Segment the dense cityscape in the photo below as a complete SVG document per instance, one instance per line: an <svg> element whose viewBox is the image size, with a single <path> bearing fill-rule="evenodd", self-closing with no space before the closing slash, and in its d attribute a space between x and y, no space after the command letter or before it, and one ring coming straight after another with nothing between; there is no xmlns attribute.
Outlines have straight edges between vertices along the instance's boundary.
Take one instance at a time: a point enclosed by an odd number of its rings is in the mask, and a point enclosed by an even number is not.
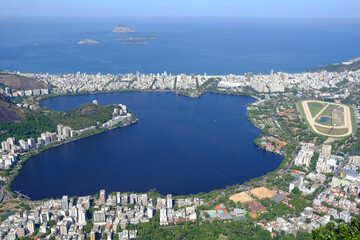
<svg viewBox="0 0 360 240"><path fill-rule="evenodd" d="M103 128L109 129L132 122L134 120L125 105L120 104L113 108L111 118L96 125L77 130L59 123L56 132L45 132L36 138L21 139L9 138L1 142L1 153L0 166L3 170L2 175L1 201L2 221L0 227L0 238L10 240L22 238L71 239L142 239L146 237L144 227L167 229L177 226L184 227L186 222L190 226L205 226L215 221L220 224L229 224L229 222L246 222L266 236L273 237L288 236L309 238L312 231L330 223L338 224L343 223L350 224L352 218L359 218L360 153L359 148L359 132L355 130L360 121L360 106L359 102L360 80L360 70L352 71L334 72L324 70L298 74L276 73L271 71L270 75L254 74L218 76L173 75L165 73L159 74L91 75L78 73L63 75L10 73L6 71L2 74L12 74L38 80L49 85L51 89L16 90L6 86L1 93L16 101L17 107L34 110L41 109L36 98L51 95L135 90L170 91L198 98L205 91L228 94L256 96L257 101L247 106L249 120L265 133L254 141L259 147L285 156L283 162L276 171L246 183L188 197L167 195L163 196L153 190L146 193L123 193L117 192L107 193L105 189L92 196L63 197L59 199L32 201L20 192L11 192L10 185L16 174L28 157L51 144L65 143L76 137L84 136ZM353 133L348 138L325 137L314 134L306 123L306 116L302 114L302 107L298 104L304 99L315 99L348 104L353 108ZM314 111L314 116L326 110L316 110L318 102L309 107ZM357 63L357 59L342 64ZM14 211L11 205L16 206L18 210ZM96 99L92 104L97 105Z"/></svg>
<svg viewBox="0 0 360 240"><path fill-rule="evenodd" d="M360 2L353 0L311 1L265 0L129 1L74 0L69 1L17 0L2 2L0 9L0 240L318 240L360 240Z"/></svg>
<svg viewBox="0 0 360 240"><path fill-rule="evenodd" d="M260 93L283 92L287 89L296 89L300 91L306 91L310 89L315 91L324 88L337 88L336 84L346 79L350 82L357 82L359 78L359 71L332 72L322 71L298 73L299 74L290 74L281 72L275 73L272 69L269 75L247 73L243 75L207 76L206 73L203 75L188 75L182 74L176 75L168 74L167 72L154 74L142 74L138 72L134 74L115 75L109 74L104 75L100 74L93 75L79 72L75 74L21 74L24 76L37 79L55 87L51 92L53 94L60 94L103 91L140 90L188 91L198 91L206 82L216 80L218 83L217 87L220 89L232 89L238 92L242 92L244 88L249 87ZM34 96L38 95L49 94L49 91L45 89L38 90L18 91L11 93L5 93L14 97L21 96ZM340 93L339 97L345 98L349 95L347 87ZM359 60L357 58L341 64L350 65ZM330 93L324 92L322 96L327 97Z"/></svg>

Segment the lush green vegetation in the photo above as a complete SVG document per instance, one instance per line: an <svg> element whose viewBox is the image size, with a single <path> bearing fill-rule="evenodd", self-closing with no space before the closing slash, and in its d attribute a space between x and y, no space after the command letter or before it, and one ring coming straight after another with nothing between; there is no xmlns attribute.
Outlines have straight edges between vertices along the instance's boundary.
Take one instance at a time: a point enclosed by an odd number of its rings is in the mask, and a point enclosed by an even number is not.
<svg viewBox="0 0 360 240"><path fill-rule="evenodd" d="M204 91L208 89L210 89L217 85L218 79L214 78L210 78L205 82L199 87L198 86L198 91Z"/></svg>
<svg viewBox="0 0 360 240"><path fill-rule="evenodd" d="M25 139L32 137L35 138L39 137L43 132L54 132L56 129L56 125L47 115L43 114L36 114L32 112L26 113L26 118L23 122L17 123L0 123L0 131L3 131L0 137L0 141L3 141L10 137L15 137L16 140Z"/></svg>
<svg viewBox="0 0 360 240"><path fill-rule="evenodd" d="M114 107L116 107L115 105L107 106L91 104L92 103L86 103L78 107L68 111L58 112L51 112L49 116L52 121L56 124L61 124L65 126L68 126L76 130L82 129L91 126L96 125L97 122L103 123L111 119Z"/></svg>
<svg viewBox="0 0 360 240"><path fill-rule="evenodd" d="M87 222L85 226L84 227L84 231L85 233L89 233L93 227L93 222L92 224L91 220L87 220Z"/></svg>
<svg viewBox="0 0 360 240"><path fill-rule="evenodd" d="M323 240L332 239L336 240L339 239L360 239L360 220L355 218L353 218L350 224L342 223L341 223L337 228L334 223L329 223L325 226L321 226L317 229L312 232L313 239Z"/></svg>
<svg viewBox="0 0 360 240"><path fill-rule="evenodd" d="M348 143L351 142L351 146L345 151L342 152L346 153L348 151L352 153L354 155L360 155L360 131L357 131L356 134L355 138L350 139L349 138Z"/></svg>
<svg viewBox="0 0 360 240"><path fill-rule="evenodd" d="M334 142L331 143L332 147L332 149L336 149L344 154L350 153L353 155L360 155L360 132L358 131L357 130L354 136L355 137L345 138L339 139L338 141ZM334 152L335 154L337 153L335 152Z"/></svg>
<svg viewBox="0 0 360 240"><path fill-rule="evenodd" d="M170 226L166 227L160 226L158 222L159 218L158 214L155 215L151 222L137 225L129 225L126 229L134 229L138 230L138 239L205 239L240 239L238 240L247 239L257 239L261 240L272 239L311 239L311 235L308 233L299 233L297 237L293 236L294 235L285 236L280 233L274 238L272 238L269 231L264 230L259 226L249 222L240 221L234 222L233 221L225 222L219 220L209 221L205 221L201 223L197 221L193 222L178 223L175 227Z"/></svg>
<svg viewBox="0 0 360 240"><path fill-rule="evenodd" d="M350 81L346 78L343 79L343 80L337 83L336 84L337 87L340 88L344 86L342 85L344 85Z"/></svg>
<svg viewBox="0 0 360 240"><path fill-rule="evenodd" d="M294 213L294 209L289 207L284 203L280 203L278 204L273 204L267 208L267 211L260 216L261 218L266 220L268 221L272 221L276 219L276 217L280 217L285 216L289 214L293 214ZM263 203L262 200L261 203ZM266 207L264 204L263 205Z"/></svg>
<svg viewBox="0 0 360 240"><path fill-rule="evenodd" d="M31 210L30 206L26 204L20 204L20 205L23 209L28 211Z"/></svg>
<svg viewBox="0 0 360 240"><path fill-rule="evenodd" d="M8 123L0 123L0 130L2 133L0 137L0 141L3 141L10 137L15 137L16 140L25 139L32 137L35 138L40 137L41 133L48 132L56 132L56 128L57 124L63 124L64 126L68 126L76 130L92 126L98 124L96 122L103 123L111 119L113 111L116 105L107 106L97 105L89 103L86 103L78 107L68 111L57 112L53 111L41 111L39 114L29 110L26 114L26 118L23 122L15 123L14 122Z"/></svg>
<svg viewBox="0 0 360 240"><path fill-rule="evenodd" d="M266 182L273 186L275 186L279 188L280 189L284 190L288 190L289 184L295 177L290 174L287 173L280 176L279 176L275 174L274 175L267 178Z"/></svg>
<svg viewBox="0 0 360 240"><path fill-rule="evenodd" d="M295 207L295 212L296 214L300 214L304 209L305 208L311 206L312 204L307 202L306 200L301 197L300 198L300 194L296 195L288 202L291 204Z"/></svg>
<svg viewBox="0 0 360 240"><path fill-rule="evenodd" d="M319 72L323 71L332 72L337 72L350 71L354 71L360 69L360 61L358 61L347 65L342 63L331 64L318 68L315 69L310 72Z"/></svg>
<svg viewBox="0 0 360 240"><path fill-rule="evenodd" d="M49 228L51 228L56 225L57 221L55 220L49 220L48 223Z"/></svg>

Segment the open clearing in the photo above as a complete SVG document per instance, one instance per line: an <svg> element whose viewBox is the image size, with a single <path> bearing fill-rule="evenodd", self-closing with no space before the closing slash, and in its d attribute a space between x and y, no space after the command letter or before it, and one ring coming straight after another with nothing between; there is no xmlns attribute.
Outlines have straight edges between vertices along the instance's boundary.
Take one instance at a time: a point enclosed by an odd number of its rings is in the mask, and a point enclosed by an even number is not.
<svg viewBox="0 0 360 240"><path fill-rule="evenodd" d="M314 117L324 108L325 104L312 102L309 102L308 105L309 108L311 113L312 117Z"/></svg>
<svg viewBox="0 0 360 240"><path fill-rule="evenodd" d="M347 136L353 133L353 127L351 115L351 111L350 107L342 104L334 103L330 103L321 101L311 100L306 100L301 102L302 107L304 111L305 116L304 116L314 132L321 135L335 137L342 137Z"/></svg>
<svg viewBox="0 0 360 240"><path fill-rule="evenodd" d="M249 196L247 192L242 192L237 194L236 194L229 197L229 199L235 202L236 203L240 202L241 203L250 202L248 201L253 201L254 199L250 196Z"/></svg>
<svg viewBox="0 0 360 240"><path fill-rule="evenodd" d="M254 195L256 197L260 199L266 198L270 198L276 195L277 195L277 193L268 189L264 187L261 187L257 188L250 190L250 193Z"/></svg>

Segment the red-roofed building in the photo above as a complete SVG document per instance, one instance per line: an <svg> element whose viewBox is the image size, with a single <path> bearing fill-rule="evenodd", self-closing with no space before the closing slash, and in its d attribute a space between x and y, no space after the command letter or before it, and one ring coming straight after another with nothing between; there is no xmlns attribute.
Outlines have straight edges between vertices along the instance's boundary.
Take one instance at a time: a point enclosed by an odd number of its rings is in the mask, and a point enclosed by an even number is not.
<svg viewBox="0 0 360 240"><path fill-rule="evenodd" d="M261 212L265 211L266 209L264 206L259 203L255 201L252 201L245 203L248 204L249 207L248 208L250 212L250 213L254 213Z"/></svg>

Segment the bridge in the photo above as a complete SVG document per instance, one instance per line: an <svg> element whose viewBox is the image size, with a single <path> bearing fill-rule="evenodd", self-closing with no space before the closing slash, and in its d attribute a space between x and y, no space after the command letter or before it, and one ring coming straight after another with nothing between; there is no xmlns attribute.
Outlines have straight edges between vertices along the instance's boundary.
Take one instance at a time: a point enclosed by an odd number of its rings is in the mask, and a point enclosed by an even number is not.
<svg viewBox="0 0 360 240"><path fill-rule="evenodd" d="M19 191L14 191L14 192L22 197L26 198L26 199L30 200L30 197L24 194L23 194Z"/></svg>

